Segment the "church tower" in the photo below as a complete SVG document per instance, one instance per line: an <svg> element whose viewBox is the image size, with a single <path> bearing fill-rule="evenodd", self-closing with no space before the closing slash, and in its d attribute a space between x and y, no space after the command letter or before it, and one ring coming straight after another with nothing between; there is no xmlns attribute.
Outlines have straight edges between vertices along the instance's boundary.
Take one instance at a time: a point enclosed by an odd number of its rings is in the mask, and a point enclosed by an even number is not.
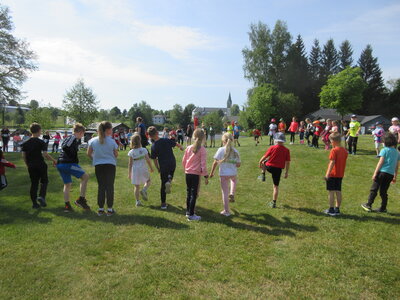
<svg viewBox="0 0 400 300"><path fill-rule="evenodd" d="M229 91L229 96L227 102L227 108L230 109L232 105L231 93Z"/></svg>

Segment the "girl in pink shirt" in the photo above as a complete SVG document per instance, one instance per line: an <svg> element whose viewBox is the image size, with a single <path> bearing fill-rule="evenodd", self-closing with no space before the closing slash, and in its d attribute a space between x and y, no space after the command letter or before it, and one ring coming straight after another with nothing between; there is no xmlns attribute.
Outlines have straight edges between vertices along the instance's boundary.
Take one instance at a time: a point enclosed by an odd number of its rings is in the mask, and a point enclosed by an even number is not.
<svg viewBox="0 0 400 300"><path fill-rule="evenodd" d="M208 184L207 159L207 153L205 147L202 146L205 136L204 131L198 128L193 132L194 144L186 148L182 161L182 164L185 171L186 176L187 194L187 204L186 215L189 221L198 221L202 218L196 215L195 212L196 199L197 199L200 182L200 176L204 176L206 185Z"/></svg>

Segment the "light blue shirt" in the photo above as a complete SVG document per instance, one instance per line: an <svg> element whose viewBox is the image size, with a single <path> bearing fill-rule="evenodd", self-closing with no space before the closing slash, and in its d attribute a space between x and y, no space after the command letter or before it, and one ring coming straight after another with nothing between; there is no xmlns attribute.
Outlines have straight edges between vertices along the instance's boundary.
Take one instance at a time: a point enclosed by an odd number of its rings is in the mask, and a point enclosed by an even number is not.
<svg viewBox="0 0 400 300"><path fill-rule="evenodd" d="M384 147L380 152L379 156L384 158L384 162L380 170L380 172L384 172L393 175L395 174L395 170L399 160L400 160L400 154L395 148L391 147Z"/></svg>
<svg viewBox="0 0 400 300"><path fill-rule="evenodd" d="M93 138L89 142L89 147L93 149L93 164L94 166L102 164L109 164L116 165L117 161L117 160L114 154L114 150L118 149L118 146L115 141L110 136L106 136L103 144L101 144L98 137Z"/></svg>

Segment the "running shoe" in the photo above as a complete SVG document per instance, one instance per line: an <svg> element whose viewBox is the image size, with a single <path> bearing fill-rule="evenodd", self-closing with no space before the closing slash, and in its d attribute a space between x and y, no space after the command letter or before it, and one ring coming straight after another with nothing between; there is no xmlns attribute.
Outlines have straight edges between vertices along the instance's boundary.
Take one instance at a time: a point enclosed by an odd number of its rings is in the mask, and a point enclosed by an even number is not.
<svg viewBox="0 0 400 300"><path fill-rule="evenodd" d="M108 209L106 215L109 217L115 214L116 213L114 209Z"/></svg>
<svg viewBox="0 0 400 300"><path fill-rule="evenodd" d="M335 210L333 208L329 208L329 209L324 210L324 213L331 216L336 216Z"/></svg>
<svg viewBox="0 0 400 300"><path fill-rule="evenodd" d="M47 205L47 204L44 198L40 197L38 197L37 200L39 203L41 207L46 207Z"/></svg>
<svg viewBox="0 0 400 300"><path fill-rule="evenodd" d="M142 195L143 200L147 201L148 199L147 192L148 191L143 189L140 191L141 197Z"/></svg>
<svg viewBox="0 0 400 300"><path fill-rule="evenodd" d="M370 212L372 211L372 209L371 205L370 205L367 203L363 204L361 204L361 206L365 211Z"/></svg>
<svg viewBox="0 0 400 300"><path fill-rule="evenodd" d="M104 216L106 213L104 209L99 209L97 213L98 216Z"/></svg>
<svg viewBox="0 0 400 300"><path fill-rule="evenodd" d="M380 213L387 213L387 210L385 209L379 208L374 210L373 211L373 212Z"/></svg>
<svg viewBox="0 0 400 300"><path fill-rule="evenodd" d="M276 208L276 201L271 201L268 205L272 208Z"/></svg>
<svg viewBox="0 0 400 300"><path fill-rule="evenodd" d="M189 221L200 221L201 219L201 217L196 215L197 214L195 214L190 216L186 219Z"/></svg>
<svg viewBox="0 0 400 300"><path fill-rule="evenodd" d="M161 209L164 210L166 210L168 206L167 203L162 203L161 205Z"/></svg>
<svg viewBox="0 0 400 300"><path fill-rule="evenodd" d="M85 198L79 197L81 198L78 198L75 202L76 205L81 208L85 210L90 210L90 206L88 206L87 201Z"/></svg>
<svg viewBox="0 0 400 300"><path fill-rule="evenodd" d="M233 202L231 203L235 202L235 200L234 195L230 194L232 195L229 195L229 202Z"/></svg>
<svg viewBox="0 0 400 300"><path fill-rule="evenodd" d="M136 207L142 206L142 204L140 200L136 200L136 205L135 203Z"/></svg>
<svg viewBox="0 0 400 300"><path fill-rule="evenodd" d="M71 202L66 202L64 208L64 212L69 213L67 212L72 212L74 211L70 203Z"/></svg>
<svg viewBox="0 0 400 300"><path fill-rule="evenodd" d="M32 208L35 209L39 209L41 206L36 202L35 201L32 205Z"/></svg>

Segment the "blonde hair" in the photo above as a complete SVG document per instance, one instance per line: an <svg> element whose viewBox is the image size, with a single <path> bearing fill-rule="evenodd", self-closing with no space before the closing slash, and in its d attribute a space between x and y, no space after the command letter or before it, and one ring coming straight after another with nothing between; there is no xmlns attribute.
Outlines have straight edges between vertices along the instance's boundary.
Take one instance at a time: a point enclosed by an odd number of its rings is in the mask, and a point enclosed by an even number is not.
<svg viewBox="0 0 400 300"><path fill-rule="evenodd" d="M336 132L332 133L329 137L330 141L332 141L340 143L341 141L341 135L339 133Z"/></svg>
<svg viewBox="0 0 400 300"><path fill-rule="evenodd" d="M102 121L98 126L98 135L100 144L104 144L105 137L105 133L107 129L112 129L112 124L110 122L106 121Z"/></svg>
<svg viewBox="0 0 400 300"><path fill-rule="evenodd" d="M154 137L157 133L158 132L156 128L157 127L151 126L147 129L147 131L150 137Z"/></svg>
<svg viewBox="0 0 400 300"><path fill-rule="evenodd" d="M204 140L205 135L203 130L200 128L196 128L193 133L194 143L192 149L193 152L196 153L200 150L201 147Z"/></svg>
<svg viewBox="0 0 400 300"><path fill-rule="evenodd" d="M236 158L237 156L237 155L232 145L233 141L233 137L231 133L225 133L222 137L222 141L225 145L225 153L223 159L219 162L222 163L226 161L231 158Z"/></svg>
<svg viewBox="0 0 400 300"><path fill-rule="evenodd" d="M131 139L130 145L131 149L136 149L141 148L141 138L139 134L137 133L133 134L133 135Z"/></svg>

